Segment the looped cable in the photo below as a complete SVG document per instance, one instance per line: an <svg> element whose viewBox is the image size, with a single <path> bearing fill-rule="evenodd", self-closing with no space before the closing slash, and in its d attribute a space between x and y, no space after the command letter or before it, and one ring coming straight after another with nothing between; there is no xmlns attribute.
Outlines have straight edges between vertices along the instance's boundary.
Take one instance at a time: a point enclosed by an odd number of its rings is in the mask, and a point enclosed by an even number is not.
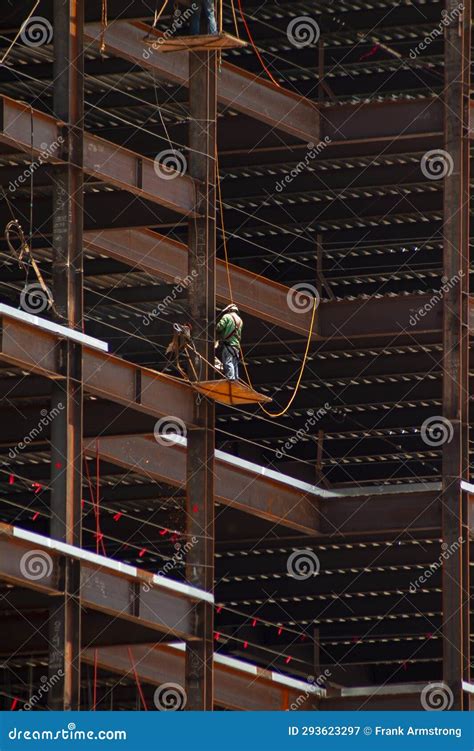
<svg viewBox="0 0 474 751"><path fill-rule="evenodd" d="M33 268L38 282L48 301L48 307L55 310L54 300L50 290L45 283L40 270L33 256L22 227L16 218L9 221L5 229L5 237L9 250L17 259L19 266L25 273L28 277L29 265ZM14 243L18 244L17 248Z"/></svg>

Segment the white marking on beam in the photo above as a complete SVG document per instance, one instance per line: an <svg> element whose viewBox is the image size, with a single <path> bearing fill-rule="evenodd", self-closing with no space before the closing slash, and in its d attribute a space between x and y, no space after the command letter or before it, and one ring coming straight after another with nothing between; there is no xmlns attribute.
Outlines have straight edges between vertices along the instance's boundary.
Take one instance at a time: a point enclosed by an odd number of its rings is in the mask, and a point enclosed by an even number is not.
<svg viewBox="0 0 474 751"><path fill-rule="evenodd" d="M472 484L466 481L461 481L461 489L466 491L472 494L474 494L474 484Z"/></svg>
<svg viewBox="0 0 474 751"><path fill-rule="evenodd" d="M213 659L216 664L220 664L235 670L239 672L243 672L259 678L272 681L276 683L312 694L326 696L326 691L320 687L292 678L283 674L263 670L252 664L238 659L217 653L214 653ZM167 646L182 652L186 652L186 645L183 641L178 643L171 643Z"/></svg>
<svg viewBox="0 0 474 751"><path fill-rule="evenodd" d="M108 343L85 334L79 331L56 323L17 309L7 305L0 303L0 315L4 315L37 327L92 348L98 349L108 353Z"/></svg>
<svg viewBox="0 0 474 751"><path fill-rule="evenodd" d="M422 683L409 683L407 684L397 684L381 686L370 686L353 688L343 688L341 691L341 697L360 696L364 696L371 697L383 695L393 695L416 694L420 693L426 684Z"/></svg>
<svg viewBox="0 0 474 751"><path fill-rule="evenodd" d="M378 495L416 492L437 491L441 489L441 483L417 483L400 485L365 487L346 488L339 490L329 491L324 489L254 463L220 450L215 450L215 458L229 465L235 466L241 469L302 491L306 494L328 499L345 497ZM172 443L187 447L187 440L184 436L169 434Z"/></svg>

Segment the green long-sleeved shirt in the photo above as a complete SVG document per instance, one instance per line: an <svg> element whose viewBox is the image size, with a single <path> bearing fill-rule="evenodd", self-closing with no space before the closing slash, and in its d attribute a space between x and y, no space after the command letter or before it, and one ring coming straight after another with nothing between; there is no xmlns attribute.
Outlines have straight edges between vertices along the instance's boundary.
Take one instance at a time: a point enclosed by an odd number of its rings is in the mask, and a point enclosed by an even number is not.
<svg viewBox="0 0 474 751"><path fill-rule="evenodd" d="M216 331L218 341L222 343L224 342L233 346L240 347L243 324L242 320L237 313L227 313L217 322Z"/></svg>

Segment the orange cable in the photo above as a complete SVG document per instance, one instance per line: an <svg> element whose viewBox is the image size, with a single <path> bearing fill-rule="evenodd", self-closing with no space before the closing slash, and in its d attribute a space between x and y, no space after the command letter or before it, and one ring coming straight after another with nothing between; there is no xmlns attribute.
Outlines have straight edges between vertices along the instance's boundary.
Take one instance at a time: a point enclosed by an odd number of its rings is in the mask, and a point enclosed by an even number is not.
<svg viewBox="0 0 474 751"><path fill-rule="evenodd" d="M139 678L134 662L132 652L130 647L128 647L128 653L130 661L139 693L142 703L146 712L148 709L144 696Z"/></svg>
<svg viewBox="0 0 474 751"><path fill-rule="evenodd" d="M263 68L270 78L275 85L280 88L280 84L276 81L268 67L266 65L255 43L249 27L244 15L241 3L241 0L237 0L241 17L247 33L250 42Z"/></svg>

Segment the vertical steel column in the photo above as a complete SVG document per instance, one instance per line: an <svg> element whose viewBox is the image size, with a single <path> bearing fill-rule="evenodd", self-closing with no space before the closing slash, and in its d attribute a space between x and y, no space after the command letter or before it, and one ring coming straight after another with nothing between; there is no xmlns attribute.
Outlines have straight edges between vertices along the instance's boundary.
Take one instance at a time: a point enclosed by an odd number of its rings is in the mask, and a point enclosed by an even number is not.
<svg viewBox="0 0 474 751"><path fill-rule="evenodd" d="M53 104L55 116L63 123L63 154L66 164L53 168L53 292L57 319L66 326L83 330L83 252L82 243L83 221L83 48L84 0L54 0L54 79ZM55 383L52 395L52 408L56 410L51 432L51 537L75 545L81 545L82 445L82 353L80 345L62 341L58 350L63 380ZM54 683L48 695L49 705L52 709L80 709L80 631L81 623L79 597L80 569L76 562L68 560L62 572L63 599L50 611L49 632L50 649L49 660L50 675L61 676L61 680Z"/></svg>
<svg viewBox="0 0 474 751"><path fill-rule="evenodd" d="M452 710L467 708L462 689L462 680L469 680L469 552L468 497L460 488L461 479L469 480L469 212L469 111L471 0L461 5L455 0L446 0L446 18L449 23L445 29L445 87L444 91L445 125L444 159L445 163L443 243L445 286L443 336L443 414L452 426L453 439L443 445L443 486L442 493L443 509L442 534L446 555L443 565L443 677L453 696Z"/></svg>
<svg viewBox="0 0 474 751"><path fill-rule="evenodd" d="M215 277L216 255L216 186L217 52L205 52L190 53L190 118L189 141L189 172L197 182L197 209L202 218L189 222L189 273L193 278L189 291L189 306L194 339L198 350L208 363L214 362L214 327L216 296ZM208 591L214 590L214 478L215 412L214 403L197 395L195 405L194 422L198 427L188 432L187 463L187 526L188 540L197 539L187 556L187 577L189 582ZM213 633L214 611L211 605L203 603L195 606L194 617L195 641L188 642L186 656L186 679L187 709L192 710L213 710ZM202 381L212 377L211 368L203 361L199 377Z"/></svg>

